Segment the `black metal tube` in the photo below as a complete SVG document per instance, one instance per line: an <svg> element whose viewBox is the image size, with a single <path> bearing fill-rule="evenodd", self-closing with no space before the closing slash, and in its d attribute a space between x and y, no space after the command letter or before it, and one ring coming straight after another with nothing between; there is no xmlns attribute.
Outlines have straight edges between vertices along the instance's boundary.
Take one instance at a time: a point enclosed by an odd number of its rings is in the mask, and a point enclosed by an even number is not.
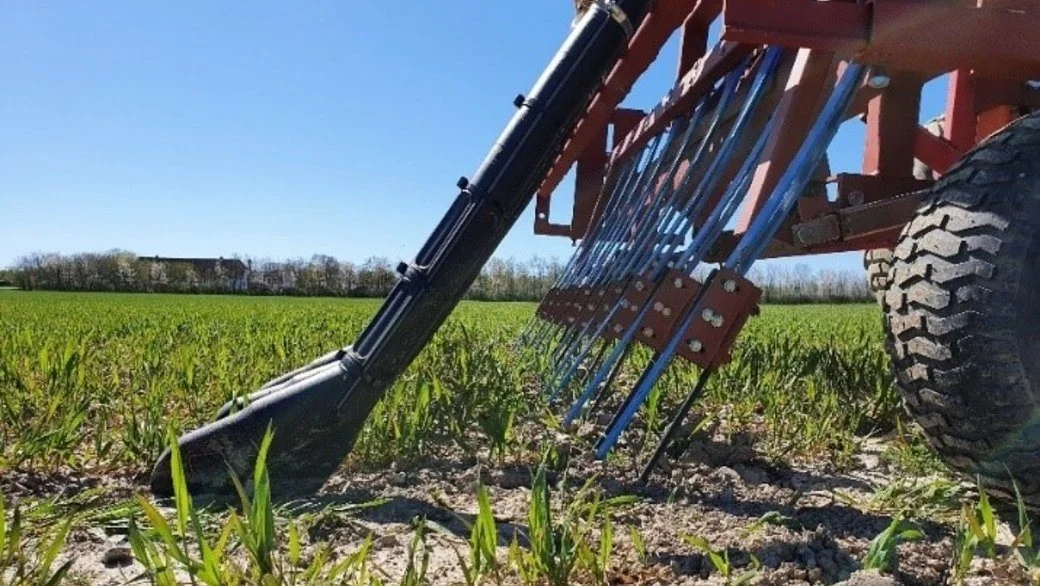
<svg viewBox="0 0 1040 586"><path fill-rule="evenodd" d="M702 371L694 388L685 399L669 424L655 449L653 454L640 473L639 481L645 484L674 439L686 418L693 404L703 392L713 371L712 369Z"/></svg>
<svg viewBox="0 0 1040 586"><path fill-rule="evenodd" d="M601 83L627 45L626 26L639 27L653 0L618 0L614 3L630 20L624 27L600 4L596 4L575 27L506 128L460 196L417 257L418 264L401 266L403 277L354 346L345 350L342 360L317 366L313 375L298 381L287 379L284 388L272 387L243 409L179 439L190 489L197 493L226 493L232 490L227 467L241 475L250 470L263 434L270 425L276 434L267 459L275 494L284 496L315 491L335 471L350 449L373 407L441 326L531 199L539 184ZM168 453L161 457L152 476L152 490L160 495L172 493Z"/></svg>

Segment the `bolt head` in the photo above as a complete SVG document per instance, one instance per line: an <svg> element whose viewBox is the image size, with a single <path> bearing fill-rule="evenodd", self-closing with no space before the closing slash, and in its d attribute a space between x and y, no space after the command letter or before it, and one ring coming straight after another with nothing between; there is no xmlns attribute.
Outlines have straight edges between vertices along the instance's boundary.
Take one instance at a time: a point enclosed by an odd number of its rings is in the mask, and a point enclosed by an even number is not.
<svg viewBox="0 0 1040 586"><path fill-rule="evenodd" d="M643 281L636 281L635 285L635 289L638 291L642 291L645 289L645 285Z"/></svg>
<svg viewBox="0 0 1040 586"><path fill-rule="evenodd" d="M683 279L679 278L676 278L673 283L674 287L678 289L679 289L683 288L684 284Z"/></svg>
<svg viewBox="0 0 1040 586"><path fill-rule="evenodd" d="M654 311L660 312L664 309L664 305L661 301L657 301L654 305L653 307Z"/></svg>
<svg viewBox="0 0 1040 586"><path fill-rule="evenodd" d="M724 319L720 314L715 314L710 322L713 327L720 328L724 323Z"/></svg>
<svg viewBox="0 0 1040 586"><path fill-rule="evenodd" d="M884 89L888 87L891 83L891 79L889 76L882 74L874 74L869 78L867 83L870 88L877 89Z"/></svg>
<svg viewBox="0 0 1040 586"><path fill-rule="evenodd" d="M715 312L710 308L706 308L702 313L702 317L706 322L711 322L715 315Z"/></svg>
<svg viewBox="0 0 1040 586"><path fill-rule="evenodd" d="M623 332L623 328L621 324L615 324L613 328L614 332L619 334Z"/></svg>
<svg viewBox="0 0 1040 586"><path fill-rule="evenodd" d="M652 338L654 335L654 329L648 327L643 329L643 334L645 337Z"/></svg>
<svg viewBox="0 0 1040 586"><path fill-rule="evenodd" d="M858 206L862 205L865 201L865 193L859 190L856 190L849 193L848 200L850 205L854 206Z"/></svg>
<svg viewBox="0 0 1040 586"><path fill-rule="evenodd" d="M688 341L688 348L693 352L698 353L703 350L703 343L699 340L695 340Z"/></svg>
<svg viewBox="0 0 1040 586"><path fill-rule="evenodd" d="M732 293L737 290L737 283L733 280L726 280L723 284L723 289L727 292Z"/></svg>
<svg viewBox="0 0 1040 586"><path fill-rule="evenodd" d="M670 317L672 313L671 309L668 307L664 307L661 312L663 316L668 317Z"/></svg>

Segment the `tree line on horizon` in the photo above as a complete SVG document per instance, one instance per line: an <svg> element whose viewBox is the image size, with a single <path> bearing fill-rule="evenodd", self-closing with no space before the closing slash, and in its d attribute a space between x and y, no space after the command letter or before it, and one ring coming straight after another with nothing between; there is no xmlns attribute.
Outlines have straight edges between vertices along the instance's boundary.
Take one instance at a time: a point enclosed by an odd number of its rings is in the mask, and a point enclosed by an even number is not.
<svg viewBox="0 0 1040 586"><path fill-rule="evenodd" d="M240 257L209 259L176 259L160 257L142 257L128 251L114 250L109 252L66 255L55 253L33 253L20 258L11 268L0 272L0 287L6 284L25 290L207 294L361 297L385 297L398 280L394 263L385 257L373 256L360 263L339 260L332 256L317 254L308 259L275 260ZM851 270L813 270L807 263L792 265L774 264L754 267L748 277L764 290L764 300L771 303L860 302L873 300L865 273ZM467 294L467 299L487 301L537 301L550 289L565 268L559 261L535 256L526 261L494 258L485 266Z"/></svg>

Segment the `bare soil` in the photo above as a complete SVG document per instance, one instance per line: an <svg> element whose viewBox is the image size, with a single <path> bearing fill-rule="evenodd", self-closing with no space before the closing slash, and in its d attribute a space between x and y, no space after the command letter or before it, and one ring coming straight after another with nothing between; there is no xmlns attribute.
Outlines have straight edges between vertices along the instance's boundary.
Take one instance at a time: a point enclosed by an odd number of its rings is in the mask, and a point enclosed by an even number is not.
<svg viewBox="0 0 1040 586"><path fill-rule="evenodd" d="M552 474L554 499L565 499L592 477L604 496L637 495L638 503L620 509L614 517L615 550L611 570L613 584L726 584L704 555L683 542L684 535L704 538L717 550L726 550L736 574L752 566L752 555L762 566L750 584L892 584L925 585L950 583L953 526L946 520L914 519L926 538L898 546L898 565L886 576L859 570L872 539L889 525L893 518L870 504L872 494L893 480L893 473L875 456L884 444L866 441L855 471L839 473L808 465L776 465L759 459L749 445L720 438L700 439L689 447L680 461L665 465L645 487L636 481L636 466L623 458L605 463L593 459L587 446L572 448L567 437L559 436L560 449L570 458L565 470ZM500 536L500 551L503 561L513 536L525 534L532 465L515 462L490 467L470 457L449 454L443 458L380 471L345 471L334 477L309 505L318 508L385 502L343 513L324 514L308 529L309 542L328 542L339 555L356 551L369 534L375 536L372 562L391 584L402 576L417 517L428 520L429 583L452 584L463 582L457 556L467 556L467 521L478 513L474 494L479 480L489 487ZM132 560L118 524L76 528L66 554L76 558L74 573L84 584L122 584L140 574L143 568ZM0 488L13 500L48 496L67 500L86 490L101 488L113 503L146 490L141 479L47 477L10 473L0 479ZM997 561L976 558L965 584L1025 584L1029 579L1007 555ZM629 536L629 527L637 528L646 545L645 557L639 555ZM1010 531L1004 527L1005 545L1010 542ZM758 522L768 513L773 523Z"/></svg>

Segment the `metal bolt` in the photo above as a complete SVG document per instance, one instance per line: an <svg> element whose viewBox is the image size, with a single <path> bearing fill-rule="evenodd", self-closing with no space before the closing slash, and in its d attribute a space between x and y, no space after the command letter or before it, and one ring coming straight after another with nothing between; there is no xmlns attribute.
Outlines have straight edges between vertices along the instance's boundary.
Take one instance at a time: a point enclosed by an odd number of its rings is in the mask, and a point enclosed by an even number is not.
<svg viewBox="0 0 1040 586"><path fill-rule="evenodd" d="M651 328L647 327L642 332L645 337L652 338L654 335L654 330Z"/></svg>
<svg viewBox="0 0 1040 586"><path fill-rule="evenodd" d="M849 204L853 206L858 206L862 205L865 201L865 196L864 191L856 190L849 193L848 198Z"/></svg>
<svg viewBox="0 0 1040 586"><path fill-rule="evenodd" d="M795 238L802 244L809 243L813 236L813 232L810 226L803 225L796 230Z"/></svg>
<svg viewBox="0 0 1040 586"><path fill-rule="evenodd" d="M596 309L596 305L591 303L587 306L589 310L594 310Z"/></svg>
<svg viewBox="0 0 1040 586"><path fill-rule="evenodd" d="M645 289L645 285L643 281L636 281L635 285L635 289L638 291L642 291Z"/></svg>
<svg viewBox="0 0 1040 586"><path fill-rule="evenodd" d="M681 278L676 278L673 283L675 288L679 289L683 288L684 284L683 279Z"/></svg>
<svg viewBox="0 0 1040 586"><path fill-rule="evenodd" d="M664 305L661 301L657 301L654 305L653 307L654 311L660 312L664 309Z"/></svg>
<svg viewBox="0 0 1040 586"><path fill-rule="evenodd" d="M688 342L688 348L693 352L698 353L703 350L703 343L700 341L695 339Z"/></svg>
<svg viewBox="0 0 1040 586"><path fill-rule="evenodd" d="M889 76L882 74L874 74L869 78L867 83L870 88L877 89L884 89L888 87L891 83L891 79Z"/></svg>
<svg viewBox="0 0 1040 586"><path fill-rule="evenodd" d="M724 320L723 316L719 314L716 314L711 321L711 326L718 328L722 327Z"/></svg>
<svg viewBox="0 0 1040 586"><path fill-rule="evenodd" d="M664 307L661 312L663 316L668 317L672 314L671 309L668 307Z"/></svg>
<svg viewBox="0 0 1040 586"><path fill-rule="evenodd" d="M702 313L702 317L705 321L710 322L714 319L715 313L711 308L706 308Z"/></svg>
<svg viewBox="0 0 1040 586"><path fill-rule="evenodd" d="M723 284L723 289L727 292L732 293L737 290L737 283L733 280L726 280Z"/></svg>
<svg viewBox="0 0 1040 586"><path fill-rule="evenodd" d="M623 328L621 324L615 324L613 328L614 332L619 334L623 332Z"/></svg>

